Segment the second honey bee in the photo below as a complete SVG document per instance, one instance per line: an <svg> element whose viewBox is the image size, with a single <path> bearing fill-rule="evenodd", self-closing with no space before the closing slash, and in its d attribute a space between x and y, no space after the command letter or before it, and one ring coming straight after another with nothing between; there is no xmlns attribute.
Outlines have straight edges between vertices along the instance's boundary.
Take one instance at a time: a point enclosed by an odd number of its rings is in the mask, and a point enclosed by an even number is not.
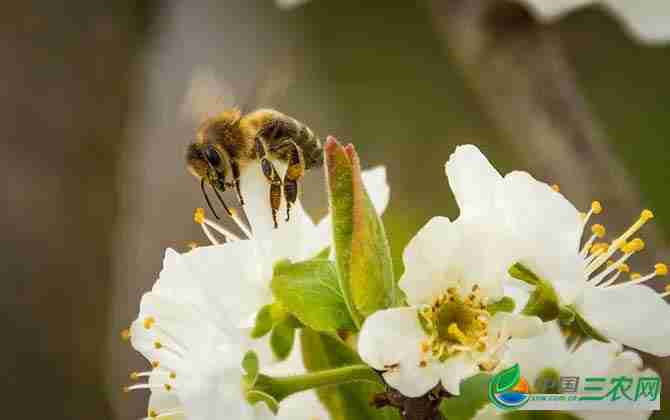
<svg viewBox="0 0 670 420"><path fill-rule="evenodd" d="M205 183L210 185L227 212L231 212L219 193L229 188L235 188L240 204L245 205L240 186L240 175L247 165L258 165L269 185L269 201L275 228L277 227L277 215L283 196L286 200L286 221L290 220L290 207L297 201L299 190L299 183L305 171L323 165L323 152L320 140L315 136L311 129L293 118L272 109L260 109L244 115L238 109L231 109L204 121L197 131L196 140L187 147L186 160L190 172L200 180L202 192L212 212L216 214L205 191ZM283 162L288 166L282 179L270 158Z"/></svg>

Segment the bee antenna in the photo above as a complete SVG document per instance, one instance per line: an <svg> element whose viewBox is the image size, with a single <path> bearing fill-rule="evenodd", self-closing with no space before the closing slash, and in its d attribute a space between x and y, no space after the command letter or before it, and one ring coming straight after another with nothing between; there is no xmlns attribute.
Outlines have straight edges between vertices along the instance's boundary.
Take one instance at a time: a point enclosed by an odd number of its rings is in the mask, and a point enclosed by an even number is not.
<svg viewBox="0 0 670 420"><path fill-rule="evenodd" d="M203 177L201 180L200 186L201 184L201 190L206 201L209 207L213 214L214 214L215 218L220 220L220 218L215 211L206 192L205 187L205 180Z"/></svg>
<svg viewBox="0 0 670 420"><path fill-rule="evenodd" d="M216 195L220 202L221 203L228 214L228 215L232 217L233 214L225 203L223 199L217 189L212 184L212 189L213 189Z"/></svg>

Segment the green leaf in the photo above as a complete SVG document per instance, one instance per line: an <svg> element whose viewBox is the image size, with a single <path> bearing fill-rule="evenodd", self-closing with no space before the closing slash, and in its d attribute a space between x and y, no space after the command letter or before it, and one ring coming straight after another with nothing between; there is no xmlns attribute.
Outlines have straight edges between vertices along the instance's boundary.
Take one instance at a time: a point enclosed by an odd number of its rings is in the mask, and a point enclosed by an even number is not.
<svg viewBox="0 0 670 420"><path fill-rule="evenodd" d="M377 409L370 404L374 394L384 391L383 385L378 384L358 382L328 387L318 388L316 392L319 398L330 413L331 420L400 420L397 409L389 407ZM301 335L301 341L303 352L303 361L308 371L317 371L362 363L358 355L338 338L324 333L320 333L307 329L303 329Z"/></svg>
<svg viewBox="0 0 670 420"><path fill-rule="evenodd" d="M255 339L260 338L264 336L272 330L274 323L272 315L272 306L273 305L269 304L264 306L260 309L256 315L255 322L254 326L251 332L251 337Z"/></svg>
<svg viewBox="0 0 670 420"><path fill-rule="evenodd" d="M513 277L517 279L525 282L531 285L538 285L541 281L532 271L520 263L516 263L508 270L509 274Z"/></svg>
<svg viewBox="0 0 670 420"><path fill-rule="evenodd" d="M270 395L266 393L258 391L253 390L246 393L246 397L248 402L255 406L258 402L262 402L266 404L271 411L276 415L278 412L279 407L279 403Z"/></svg>
<svg viewBox="0 0 670 420"><path fill-rule="evenodd" d="M362 182L359 158L351 144L344 148L331 136L327 141L325 147L326 174L329 192L330 209L333 220L333 238L335 253L341 288L352 318L359 329L366 317L378 310L393 306L398 302L389 245L382 222L375 210Z"/></svg>
<svg viewBox="0 0 670 420"><path fill-rule="evenodd" d="M286 319L276 325L272 331L270 339L270 343L273 353L277 359L282 360L286 359L290 354L294 344L296 325L291 319L291 317L287 317Z"/></svg>
<svg viewBox="0 0 670 420"><path fill-rule="evenodd" d="M500 312L505 312L510 313L514 311L516 304L514 300L510 297L506 296L501 299L491 304L487 305L486 309L491 315L495 315L495 313Z"/></svg>
<svg viewBox="0 0 670 420"><path fill-rule="evenodd" d="M450 420L468 420L474 417L478 411L484 407L489 402L488 395L488 386L491 376L486 374L478 374L462 382L461 387L461 393L458 397L454 397L443 400L441 404L440 408L445 417Z"/></svg>
<svg viewBox="0 0 670 420"><path fill-rule="evenodd" d="M497 393L503 392L509 389L514 387L519 382L520 378L520 369L518 363L511 367L504 370L497 374L494 378L494 392Z"/></svg>
<svg viewBox="0 0 670 420"><path fill-rule="evenodd" d="M256 353L252 351L248 351L244 356L242 362L242 367L246 374L246 379L251 382L255 381L258 375L259 371L259 361L258 357Z"/></svg>
<svg viewBox="0 0 670 420"><path fill-rule="evenodd" d="M280 302L283 307L305 325L317 331L334 331L340 329L346 329L351 330L355 328L340 288L335 266L332 261L319 259L294 264L284 261L275 265L271 286L274 297Z"/></svg>

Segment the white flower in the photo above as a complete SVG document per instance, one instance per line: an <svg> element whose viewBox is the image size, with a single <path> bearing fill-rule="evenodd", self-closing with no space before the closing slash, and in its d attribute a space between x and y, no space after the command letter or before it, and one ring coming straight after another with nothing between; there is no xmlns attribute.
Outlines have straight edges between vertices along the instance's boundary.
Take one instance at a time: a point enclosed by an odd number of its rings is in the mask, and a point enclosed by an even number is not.
<svg viewBox="0 0 670 420"><path fill-rule="evenodd" d="M503 297L502 281L508 268L513 262L513 254L507 242L507 234L501 228L495 197L487 189L502 188L502 178L488 162L480 159L478 150L470 145L458 148L447 164L449 182L462 213L454 223L443 217L435 217L427 223L405 249L403 258L406 270L399 283L411 307L390 309L378 312L369 317L364 324L359 339L359 351L363 360L375 369L383 371L387 383L409 397L416 397L424 394L440 382L449 393L459 394L460 381L483 370L490 371L496 368L507 341L511 337L523 337L538 333L542 329L539 318L499 312L492 316L486 307Z"/></svg>
<svg viewBox="0 0 670 420"><path fill-rule="evenodd" d="M215 418L234 418L242 420L268 420L273 417L268 408L262 403L253 406L246 401L242 384L241 361L250 344L240 330L231 325L216 322L204 305L192 304L192 295L184 300L174 300L171 295L180 290L165 290L159 281L154 289L143 296L139 316L130 329L130 339L134 348L145 356L151 363L151 371L131 373L131 378L138 381L146 378L147 382L126 387L127 391L149 389L151 393L147 419L174 419L207 420Z"/></svg>
<svg viewBox="0 0 670 420"><path fill-rule="evenodd" d="M572 350L567 344L556 322L547 325L546 332L542 335L527 339L514 339L510 341L506 360L510 363L519 363L523 377L528 381L532 392L551 393L556 391L556 380L562 377L577 376L582 378L592 376L619 377L652 377L657 375L650 369L642 370L643 362L635 352L623 351L619 344L589 341L580 346L577 350ZM606 411L602 412L584 411L572 411L568 413L583 420L643 420L649 418L651 411ZM504 412L489 406L478 413L474 420L487 420L502 419ZM515 418L506 413L504 418ZM538 389L545 386L549 384L549 389Z"/></svg>
<svg viewBox="0 0 670 420"><path fill-rule="evenodd" d="M275 0L275 2L279 8L289 10L296 8L309 2L309 0Z"/></svg>
<svg viewBox="0 0 670 420"><path fill-rule="evenodd" d="M245 211L251 224L252 232L247 229L244 224L238 221L238 225L249 238L244 240L217 223L206 218L202 209L196 211L195 218L214 246L198 247L188 253L188 260L184 260L185 274L191 273L210 280L204 283L204 293L213 305L225 307L228 315L242 327L250 327L258 310L264 305L272 303L270 284L274 264L283 259L289 259L294 262L308 259L331 245L331 220L329 214L316 226L304 211L299 201L291 208L291 220L274 229L267 199L268 185L259 170L249 172L243 183L243 194L246 200ZM376 167L362 173L363 182L378 213L383 213L389 201L389 188L386 181L386 171L384 167ZM217 234L225 236L227 242L221 246Z"/></svg>
<svg viewBox="0 0 670 420"><path fill-rule="evenodd" d="M547 21L554 20L575 9L594 4L601 5L618 17L630 32L643 42L651 43L662 42L670 40L670 2L663 0L641 0L637 1L625 0L523 0L540 19Z"/></svg>
<svg viewBox="0 0 670 420"><path fill-rule="evenodd" d="M536 180L527 173L513 172L505 177L505 189L500 206L508 230L514 233L515 250L519 253L517 260L555 288L563 305L572 305L579 315L600 333L623 344L660 356L670 356L670 323L663 321L670 319L670 306L662 299L667 293L660 295L643 283L655 277L667 275L668 269L665 264L657 263L652 272L643 276L634 273L630 281L615 283L621 274L629 270L625 260L644 248L644 241L633 236L653 215L649 210L643 211L639 219L627 230L609 243L597 242L607 234L603 225L597 224L591 226L591 236L581 245L582 234L591 216L602 211L601 204L595 201L587 215L580 214L571 203L551 187Z"/></svg>
<svg viewBox="0 0 670 420"><path fill-rule="evenodd" d="M277 415L276 420L329 420L330 416L323 405L319 400L315 391L311 390L305 392L299 393L292 396L281 402ZM273 365L264 370L264 373L274 376L298 374L302 374L306 372L302 358L302 351L299 337L296 337L296 341L293 349L290 355L285 361Z"/></svg>
<svg viewBox="0 0 670 420"><path fill-rule="evenodd" d="M182 255L168 248L159 278L152 290L143 296L138 317L128 332L133 347L149 360L153 369L149 371L130 374L133 380L146 378L146 382L126 387L128 391L146 389L151 390L148 412L148 418L186 418L191 419L234 418L244 420L257 420L274 418L263 402L252 406L247 403L243 394L241 362L246 351L253 350L262 357L265 373L277 375L297 374L305 372L298 341L287 361L271 364L267 340L250 340L248 330L240 329L236 318L229 315L237 313L237 306L231 313L227 298L220 300L207 295L213 283L225 281L227 276L211 277L197 269L199 256L193 251ZM328 415L312 390L292 396L281 404L278 419L328 420ZM224 263L235 267L245 249L236 243L218 253ZM255 298L236 294L237 298L251 302ZM253 288L246 288L241 291L249 291ZM248 240L238 244L249 244Z"/></svg>

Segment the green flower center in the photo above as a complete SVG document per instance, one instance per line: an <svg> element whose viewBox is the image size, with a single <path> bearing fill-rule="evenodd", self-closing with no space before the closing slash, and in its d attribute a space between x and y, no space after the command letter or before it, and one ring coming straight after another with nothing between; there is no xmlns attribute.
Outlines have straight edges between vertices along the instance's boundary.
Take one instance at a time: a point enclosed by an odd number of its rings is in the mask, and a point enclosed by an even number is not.
<svg viewBox="0 0 670 420"><path fill-rule="evenodd" d="M444 361L448 358L463 351L476 351L481 352L486 350L488 330L488 323L491 315L485 308L479 287L475 286L470 294L464 297L455 289L451 288L441 295L430 306L420 310L420 319L429 339L422 346L422 352L431 354L440 361Z"/></svg>

